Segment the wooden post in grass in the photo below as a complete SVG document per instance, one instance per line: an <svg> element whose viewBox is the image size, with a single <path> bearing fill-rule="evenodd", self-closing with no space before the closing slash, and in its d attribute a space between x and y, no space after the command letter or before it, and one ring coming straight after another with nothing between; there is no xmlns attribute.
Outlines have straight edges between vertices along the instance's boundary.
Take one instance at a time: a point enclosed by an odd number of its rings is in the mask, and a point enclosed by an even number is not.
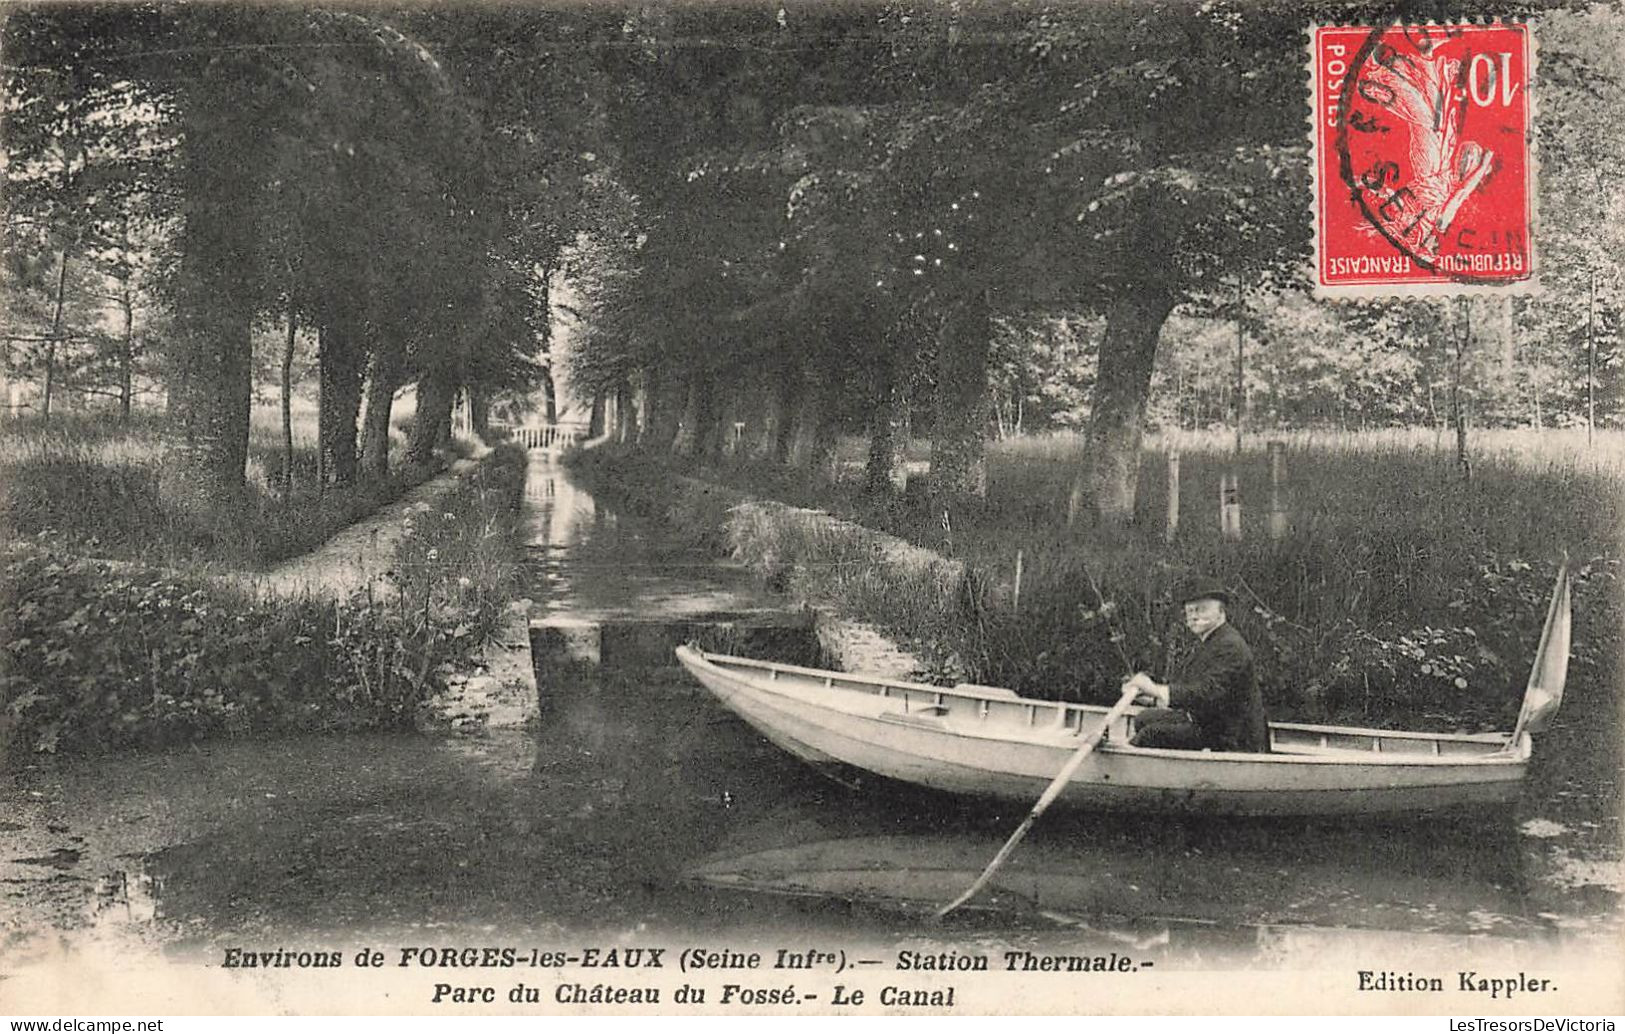
<svg viewBox="0 0 1625 1034"><path fill-rule="evenodd" d="M1269 538L1277 540L1285 537L1288 522L1287 513L1282 497L1282 483L1284 479L1284 462L1285 442L1276 440L1267 443L1270 477L1270 496L1267 522Z"/></svg>
<svg viewBox="0 0 1625 1034"><path fill-rule="evenodd" d="M1238 541L1242 540L1241 515L1241 506L1239 495L1238 477L1234 472L1221 475L1219 498L1222 537L1230 541Z"/></svg>
<svg viewBox="0 0 1625 1034"><path fill-rule="evenodd" d="M1023 571L1023 551L1018 548L1015 559L1014 581L1012 597L1012 611L1019 613L1019 609Z"/></svg>
<svg viewBox="0 0 1625 1034"><path fill-rule="evenodd" d="M1180 501L1180 457L1177 449L1170 449L1167 456L1167 503L1165 533L1165 541L1172 543L1177 535Z"/></svg>
<svg viewBox="0 0 1625 1034"><path fill-rule="evenodd" d="M1587 444L1589 449L1593 444L1595 419L1596 353L1594 327L1596 283L1596 276L1594 272L1590 276L1590 290L1588 302L1587 329L1587 383L1586 387L1587 409Z"/></svg>

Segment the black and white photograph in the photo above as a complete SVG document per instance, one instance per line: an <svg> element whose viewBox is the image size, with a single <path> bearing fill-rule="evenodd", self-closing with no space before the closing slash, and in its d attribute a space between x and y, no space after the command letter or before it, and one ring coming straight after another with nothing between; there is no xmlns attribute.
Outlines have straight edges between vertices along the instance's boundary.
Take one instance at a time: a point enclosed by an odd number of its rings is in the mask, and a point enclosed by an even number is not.
<svg viewBox="0 0 1625 1034"><path fill-rule="evenodd" d="M0 1015L21 1017L1540 1016L1603 1032L1625 1011L1625 923L1625 8L1606 0L376 0L6 0L0 22Z"/></svg>

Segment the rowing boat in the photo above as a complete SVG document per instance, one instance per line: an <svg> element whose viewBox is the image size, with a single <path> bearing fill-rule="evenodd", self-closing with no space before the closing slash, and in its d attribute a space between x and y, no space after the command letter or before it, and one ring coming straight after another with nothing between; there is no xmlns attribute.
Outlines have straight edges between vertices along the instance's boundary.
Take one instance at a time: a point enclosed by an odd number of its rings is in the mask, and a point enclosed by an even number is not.
<svg viewBox="0 0 1625 1034"><path fill-rule="evenodd" d="M1533 733L1542 729L1560 701L1568 655L1569 596L1566 565L1560 574L1520 715L1511 733L1436 733L1279 722L1269 723L1269 753L1174 750L1132 746L1138 707L1114 719L1103 740L1061 792L1060 802L1081 808L1247 815L1388 814L1503 805L1517 798L1531 758ZM676 649L679 662L730 709L772 742L805 761L831 772L854 769L947 792L1031 803L1111 709L1100 706L1024 698L1007 689L965 684L943 687L716 654L685 645Z"/></svg>

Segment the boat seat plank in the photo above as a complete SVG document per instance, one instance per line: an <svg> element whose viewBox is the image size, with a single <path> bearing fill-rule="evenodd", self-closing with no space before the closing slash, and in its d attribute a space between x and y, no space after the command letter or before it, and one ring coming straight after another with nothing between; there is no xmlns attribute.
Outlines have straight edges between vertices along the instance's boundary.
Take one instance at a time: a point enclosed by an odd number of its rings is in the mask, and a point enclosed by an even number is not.
<svg viewBox="0 0 1625 1034"><path fill-rule="evenodd" d="M1003 699L1020 699L1019 694L1007 688L984 685L965 682L960 682L953 687L955 692L966 692Z"/></svg>

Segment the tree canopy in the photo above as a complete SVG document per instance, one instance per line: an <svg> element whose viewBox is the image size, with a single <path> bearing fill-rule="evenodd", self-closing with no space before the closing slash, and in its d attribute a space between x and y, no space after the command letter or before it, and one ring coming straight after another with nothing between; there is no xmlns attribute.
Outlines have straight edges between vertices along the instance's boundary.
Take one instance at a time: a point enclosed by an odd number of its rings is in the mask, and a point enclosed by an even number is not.
<svg viewBox="0 0 1625 1034"><path fill-rule="evenodd" d="M1551 5L1538 25L1542 296L1491 312L1427 304L1331 310L1298 297L1308 256L1305 28L1311 21L1386 22L1387 6L1349 1L1087 4L978 0L873 3L405 7L19 4L7 9L5 50L8 306L33 337L68 348L53 302L80 268L162 332L177 439L195 471L224 490L241 481L254 327L284 320L319 332L325 447L332 478L353 477L363 383L372 434L399 385L418 383L417 456L432 445L460 388L480 398L533 383L549 368L550 287L562 273L587 289L589 318L570 365L589 390L620 400L621 434L712 456L747 446L779 461L823 469L838 431L868 432L874 487L896 486L901 440L924 431L933 441L931 490L953 500L982 490L981 443L1015 401L1088 430L1092 447L1076 493L1109 520L1133 515L1140 436L1148 420L1198 423L1250 412L1279 420L1421 419L1445 381L1472 392L1484 418L1546 420L1584 403L1588 419L1617 419L1621 360L1620 205L1621 18L1606 7ZM1219 366L1221 322L1256 355L1237 397ZM1489 2L1406 10L1410 18L1518 15ZM1531 372L1511 378L1480 356L1497 349ZM1473 362L1450 352L1462 326L1475 345ZM1018 330L1066 325L1062 339Z"/></svg>

